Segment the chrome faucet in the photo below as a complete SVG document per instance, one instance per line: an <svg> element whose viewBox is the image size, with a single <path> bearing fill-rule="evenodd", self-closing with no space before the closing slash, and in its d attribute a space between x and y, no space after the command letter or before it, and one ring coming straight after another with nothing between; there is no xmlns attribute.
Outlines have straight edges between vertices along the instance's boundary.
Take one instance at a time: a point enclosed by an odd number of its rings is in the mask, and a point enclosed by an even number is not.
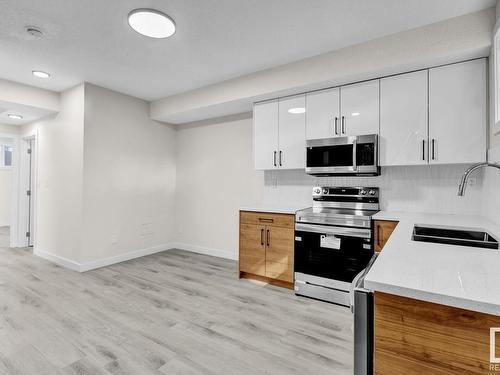
<svg viewBox="0 0 500 375"><path fill-rule="evenodd" d="M467 169L463 175L460 182L458 192L458 196L464 196L468 179L471 173L476 170L482 168L491 167L495 168L500 169L500 165L495 163L486 162L482 162L474 165Z"/></svg>

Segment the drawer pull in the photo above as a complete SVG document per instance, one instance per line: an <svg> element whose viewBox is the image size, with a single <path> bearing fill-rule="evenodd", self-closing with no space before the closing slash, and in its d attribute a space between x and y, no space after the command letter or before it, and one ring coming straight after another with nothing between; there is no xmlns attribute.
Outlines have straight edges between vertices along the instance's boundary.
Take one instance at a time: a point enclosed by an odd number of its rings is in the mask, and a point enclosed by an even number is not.
<svg viewBox="0 0 500 375"><path fill-rule="evenodd" d="M263 222L272 223L274 222L274 219L270 218L259 218L259 222Z"/></svg>
<svg viewBox="0 0 500 375"><path fill-rule="evenodd" d="M267 245L269 248L270 244L270 231L268 228L266 237L267 241Z"/></svg>
<svg viewBox="0 0 500 375"><path fill-rule="evenodd" d="M264 244L264 229L261 229L261 246L265 245Z"/></svg>

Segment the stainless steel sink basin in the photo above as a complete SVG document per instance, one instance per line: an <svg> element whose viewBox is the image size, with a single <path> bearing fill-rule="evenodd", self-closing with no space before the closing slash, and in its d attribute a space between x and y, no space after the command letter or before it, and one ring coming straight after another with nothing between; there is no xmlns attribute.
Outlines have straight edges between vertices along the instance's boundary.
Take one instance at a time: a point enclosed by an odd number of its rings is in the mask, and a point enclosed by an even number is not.
<svg viewBox="0 0 500 375"><path fill-rule="evenodd" d="M498 249L499 245L498 241L493 236L486 232L478 230L461 229L442 227L435 227L420 225L415 225L414 227L412 239L415 241L428 242L464 246L468 246L492 249Z"/></svg>

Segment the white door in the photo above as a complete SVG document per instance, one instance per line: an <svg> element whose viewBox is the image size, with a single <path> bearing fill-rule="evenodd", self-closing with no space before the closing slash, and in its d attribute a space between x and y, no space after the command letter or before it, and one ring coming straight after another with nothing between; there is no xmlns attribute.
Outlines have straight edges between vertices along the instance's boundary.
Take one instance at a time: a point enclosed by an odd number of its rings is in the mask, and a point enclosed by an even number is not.
<svg viewBox="0 0 500 375"><path fill-rule="evenodd" d="M254 147L255 169L260 170L264 170L277 168L278 164L278 99L274 100L255 104L253 113L254 133Z"/></svg>
<svg viewBox="0 0 500 375"><path fill-rule="evenodd" d="M486 161L487 112L486 101L487 88L486 83L486 59L480 59L436 68L429 70L429 119L430 163L435 164L460 163L472 163Z"/></svg>
<svg viewBox="0 0 500 375"><path fill-rule="evenodd" d="M385 166L427 164L428 160L428 70L411 73L380 79L380 136L379 140L380 152L380 165Z"/></svg>
<svg viewBox="0 0 500 375"><path fill-rule="evenodd" d="M340 136L340 88L334 88L332 89L319 91L306 94L306 139L318 139L335 137Z"/></svg>
<svg viewBox="0 0 500 375"><path fill-rule="evenodd" d="M367 82L345 86L341 87L341 122L340 126L342 135L349 136L371 134L379 134L379 79Z"/></svg>
<svg viewBox="0 0 500 375"><path fill-rule="evenodd" d="M296 96L290 97L279 100L279 148L278 163L280 168L287 169L305 169L305 154L306 150L305 133L305 94Z"/></svg>

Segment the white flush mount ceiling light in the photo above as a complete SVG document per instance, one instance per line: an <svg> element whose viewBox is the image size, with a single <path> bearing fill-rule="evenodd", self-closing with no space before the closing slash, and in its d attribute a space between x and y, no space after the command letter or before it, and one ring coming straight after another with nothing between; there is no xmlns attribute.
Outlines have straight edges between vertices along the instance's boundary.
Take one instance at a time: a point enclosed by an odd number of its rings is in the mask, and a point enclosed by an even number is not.
<svg viewBox="0 0 500 375"><path fill-rule="evenodd" d="M45 79L50 78L50 74L48 73L47 72L34 70L33 72L32 70L32 74L36 77Z"/></svg>
<svg viewBox="0 0 500 375"><path fill-rule="evenodd" d="M23 116L16 114L8 114L7 116L12 119L18 120L22 120L23 118Z"/></svg>
<svg viewBox="0 0 500 375"><path fill-rule="evenodd" d="M128 14L128 22L130 27L138 33L145 36L158 39L170 37L176 32L176 26L172 18L162 12L152 9L135 9Z"/></svg>
<svg viewBox="0 0 500 375"><path fill-rule="evenodd" d="M301 114L306 112L306 109L302 107L295 107L297 108L292 108L288 110L288 113L293 114Z"/></svg>

